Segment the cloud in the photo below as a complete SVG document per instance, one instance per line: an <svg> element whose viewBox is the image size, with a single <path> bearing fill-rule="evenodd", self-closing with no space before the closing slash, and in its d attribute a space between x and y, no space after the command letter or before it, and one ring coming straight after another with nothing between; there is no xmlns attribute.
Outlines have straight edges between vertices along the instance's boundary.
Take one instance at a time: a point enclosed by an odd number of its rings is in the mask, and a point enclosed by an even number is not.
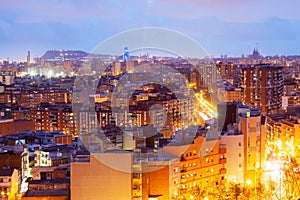
<svg viewBox="0 0 300 200"><path fill-rule="evenodd" d="M159 16L167 17L177 19L198 19L214 17L229 22L261 22L270 19L274 18L278 18L294 20L300 20L300 16L298 10L300 6L300 1L296 0L291 0L287 2L279 0L253 0L249 1L233 0L153 0L153 8L152 12Z"/></svg>
<svg viewBox="0 0 300 200"><path fill-rule="evenodd" d="M80 0L70 1L71 0L63 1L53 0L45 1L41 1L29 0L25 1L17 0L12 0L8 1L0 1L0 10L8 10L15 13L16 17L16 21L22 23L49 22L71 22L75 20L82 20L88 18L105 19L109 19L118 17L118 9L112 6L106 1L102 1L88 0L84 1Z"/></svg>
<svg viewBox="0 0 300 200"><path fill-rule="evenodd" d="M201 8L218 9L234 9L244 7L254 6L257 5L257 4L262 1L256 0L247 1L235 0L164 0L162 1L167 1L171 3L181 3L186 4L188 3L196 5Z"/></svg>

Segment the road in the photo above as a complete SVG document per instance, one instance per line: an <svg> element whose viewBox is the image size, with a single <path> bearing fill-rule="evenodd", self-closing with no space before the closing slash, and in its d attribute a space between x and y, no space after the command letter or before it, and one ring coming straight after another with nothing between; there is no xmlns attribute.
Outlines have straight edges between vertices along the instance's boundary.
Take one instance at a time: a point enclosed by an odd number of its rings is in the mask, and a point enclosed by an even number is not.
<svg viewBox="0 0 300 200"><path fill-rule="evenodd" d="M204 98L205 93L201 91L198 93L196 93L196 98L198 102L198 106L199 108L198 113L201 118L206 121L207 120L211 119L216 118L217 109L209 102Z"/></svg>

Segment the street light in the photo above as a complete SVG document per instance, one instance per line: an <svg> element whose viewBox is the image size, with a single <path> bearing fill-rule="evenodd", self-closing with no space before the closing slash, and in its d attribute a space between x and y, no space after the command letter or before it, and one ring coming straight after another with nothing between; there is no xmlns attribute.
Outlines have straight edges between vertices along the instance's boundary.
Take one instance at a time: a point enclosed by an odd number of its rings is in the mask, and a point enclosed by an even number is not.
<svg viewBox="0 0 300 200"><path fill-rule="evenodd" d="M246 179L246 183L249 187L252 183L252 182L249 178L247 181Z"/></svg>

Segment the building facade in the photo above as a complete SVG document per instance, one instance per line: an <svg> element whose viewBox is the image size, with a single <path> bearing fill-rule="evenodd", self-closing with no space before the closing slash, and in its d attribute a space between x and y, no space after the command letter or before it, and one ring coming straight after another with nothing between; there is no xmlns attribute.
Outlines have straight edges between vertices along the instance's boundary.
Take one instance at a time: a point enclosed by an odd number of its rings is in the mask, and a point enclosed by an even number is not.
<svg viewBox="0 0 300 200"><path fill-rule="evenodd" d="M241 67L241 77L240 79L242 91L241 90L242 96L242 102L247 105L253 108L261 108L264 113L271 113L278 112L281 108L282 104L283 88L283 74L282 67L272 66L265 64L262 65L246 65Z"/></svg>

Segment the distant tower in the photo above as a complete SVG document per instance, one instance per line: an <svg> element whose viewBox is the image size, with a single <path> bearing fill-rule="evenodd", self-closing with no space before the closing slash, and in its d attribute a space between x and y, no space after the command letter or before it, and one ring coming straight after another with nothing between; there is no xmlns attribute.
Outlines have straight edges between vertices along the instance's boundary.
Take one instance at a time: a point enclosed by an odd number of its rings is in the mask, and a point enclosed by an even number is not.
<svg viewBox="0 0 300 200"><path fill-rule="evenodd" d="M129 52L128 47L124 47L123 60L125 62L128 60L129 56Z"/></svg>
<svg viewBox="0 0 300 200"><path fill-rule="evenodd" d="M27 54L27 64L30 64L30 51L28 51Z"/></svg>
<svg viewBox="0 0 300 200"><path fill-rule="evenodd" d="M117 76L121 74L121 63L119 62L114 62L112 66L112 74L113 76Z"/></svg>

